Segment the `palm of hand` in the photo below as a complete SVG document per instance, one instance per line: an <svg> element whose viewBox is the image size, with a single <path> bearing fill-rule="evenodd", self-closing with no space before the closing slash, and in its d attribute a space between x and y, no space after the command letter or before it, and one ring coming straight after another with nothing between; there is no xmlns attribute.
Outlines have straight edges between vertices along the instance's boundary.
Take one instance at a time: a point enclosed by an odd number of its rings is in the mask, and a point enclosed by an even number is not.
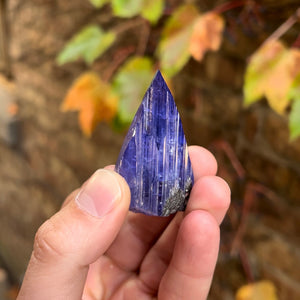
<svg viewBox="0 0 300 300"><path fill-rule="evenodd" d="M182 289L195 282L193 289L202 289L200 280L210 283L218 250L215 246L218 242L218 231L211 216L207 212L196 213L191 211L184 214L178 212L174 218L163 218L146 216L129 213L126 221L117 238L105 255L90 266L85 288L83 299L120 299L124 300L141 299L173 299L169 296L176 293L178 299L186 299L187 291ZM203 218L208 222L212 222L212 229L209 233L206 228L201 227ZM205 244L205 248L210 248L210 253L201 251L204 235L204 229L208 238ZM203 264L203 257L214 263L209 264L209 271ZM183 220L183 216L189 213L189 217ZM202 293L204 300L207 292ZM195 294L194 290L190 293Z"/></svg>

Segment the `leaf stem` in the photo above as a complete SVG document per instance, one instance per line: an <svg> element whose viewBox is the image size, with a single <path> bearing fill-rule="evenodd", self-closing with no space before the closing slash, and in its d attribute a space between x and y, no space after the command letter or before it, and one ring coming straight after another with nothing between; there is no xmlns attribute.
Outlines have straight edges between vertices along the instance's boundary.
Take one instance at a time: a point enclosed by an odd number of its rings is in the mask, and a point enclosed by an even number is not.
<svg viewBox="0 0 300 300"><path fill-rule="evenodd" d="M135 18L135 19L128 21L124 24L125 23L121 23L121 24L116 26L113 28L112 29L113 32L118 35L121 34L126 31L136 27L144 24L144 20L141 18Z"/></svg>
<svg viewBox="0 0 300 300"><path fill-rule="evenodd" d="M143 56L146 50L148 41L149 41L150 33L150 27L148 22L146 20L141 27L141 32L138 45L137 47L137 51L136 52L138 56Z"/></svg>
<svg viewBox="0 0 300 300"><path fill-rule="evenodd" d="M230 1L222 4L218 6L212 10L215 13L220 14L233 9L239 7L246 5L247 3L251 3L255 1L243 0L236 0L234 1Z"/></svg>
<svg viewBox="0 0 300 300"><path fill-rule="evenodd" d="M109 82L116 71L120 66L131 54L135 52L135 47L131 46L124 49L119 50L114 56L113 62L110 66L102 76L103 80L107 82Z"/></svg>
<svg viewBox="0 0 300 300"><path fill-rule="evenodd" d="M296 10L295 14L292 15L282 24L268 37L262 45L261 47L272 40L276 40L278 39L288 31L294 24L300 20L300 7Z"/></svg>
<svg viewBox="0 0 300 300"><path fill-rule="evenodd" d="M124 24L124 23L120 24L113 28L112 29L113 32L118 35L122 34L127 31L140 26L141 32L136 51L137 55L143 55L146 49L148 41L150 34L150 29L149 22L142 18L136 18L132 20L131 20Z"/></svg>

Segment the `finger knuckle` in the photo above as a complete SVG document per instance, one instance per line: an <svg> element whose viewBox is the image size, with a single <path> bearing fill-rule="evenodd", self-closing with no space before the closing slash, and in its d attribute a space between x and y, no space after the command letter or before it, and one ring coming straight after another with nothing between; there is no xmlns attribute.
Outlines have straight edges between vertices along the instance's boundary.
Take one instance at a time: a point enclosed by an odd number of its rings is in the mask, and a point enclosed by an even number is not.
<svg viewBox="0 0 300 300"><path fill-rule="evenodd" d="M33 255L38 261L43 262L49 261L51 259L56 258L63 255L62 254L61 247L60 248L59 241L55 238L57 232L55 224L50 219L41 225L41 226L38 230L35 236L33 251Z"/></svg>

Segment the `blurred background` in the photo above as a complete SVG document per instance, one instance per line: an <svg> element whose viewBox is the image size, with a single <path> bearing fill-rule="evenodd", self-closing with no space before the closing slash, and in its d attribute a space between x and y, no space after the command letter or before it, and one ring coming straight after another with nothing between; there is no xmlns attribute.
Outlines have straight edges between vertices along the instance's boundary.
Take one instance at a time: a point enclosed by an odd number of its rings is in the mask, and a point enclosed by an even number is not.
<svg viewBox="0 0 300 300"><path fill-rule="evenodd" d="M1 0L0 66L0 299L15 299L30 255L35 232L42 222L57 211L65 198L97 169L116 161L128 125L155 71L160 68L171 88L180 112L188 143L207 147L216 155L219 165L219 173L232 187L232 204L221 229L221 250L209 299L300 299L300 140L298 136L300 132L300 43L300 0L221 1L213 0L181 1L177 0L143 1L76 0L72 1L41 0Z"/></svg>

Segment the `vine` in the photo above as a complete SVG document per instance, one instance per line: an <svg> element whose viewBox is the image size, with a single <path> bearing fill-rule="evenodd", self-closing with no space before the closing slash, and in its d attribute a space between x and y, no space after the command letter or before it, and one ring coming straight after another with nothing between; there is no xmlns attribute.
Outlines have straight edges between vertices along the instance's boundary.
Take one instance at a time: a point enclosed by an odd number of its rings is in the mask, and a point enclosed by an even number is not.
<svg viewBox="0 0 300 300"><path fill-rule="evenodd" d="M57 57L57 61L59 65L82 59L90 66L120 39L122 34L137 30L141 32L136 45L116 50L109 68L100 75L90 72L81 75L70 88L62 105L63 111L74 110L79 111L79 120L81 128L86 136L90 136L98 122L105 121L112 123L115 128L123 128L130 123L142 97L154 74L156 67L160 68L167 81L171 80L187 63L192 58L201 63L206 51L217 51L221 45L226 22L224 15L227 11L243 7L243 15L252 13L259 21L259 13L260 5L252 0L238 0L226 2L205 13L200 13L195 5L190 4L180 5L170 15L165 13L165 0L89 0L96 9L100 9L105 5L110 5L114 17L121 18L119 25L106 30L95 24L89 25L76 34L65 46ZM265 97L272 109L281 114L287 113L287 108L291 107L289 115L289 122L291 139L297 138L300 134L300 50L296 48L299 44L299 36L291 48L286 47L279 39L300 19L300 7L296 12L289 18L272 34L265 41L250 58L246 70L244 84L244 102L246 106L251 104ZM156 25L158 21L167 17L154 52L154 58L145 56L152 26Z"/></svg>

